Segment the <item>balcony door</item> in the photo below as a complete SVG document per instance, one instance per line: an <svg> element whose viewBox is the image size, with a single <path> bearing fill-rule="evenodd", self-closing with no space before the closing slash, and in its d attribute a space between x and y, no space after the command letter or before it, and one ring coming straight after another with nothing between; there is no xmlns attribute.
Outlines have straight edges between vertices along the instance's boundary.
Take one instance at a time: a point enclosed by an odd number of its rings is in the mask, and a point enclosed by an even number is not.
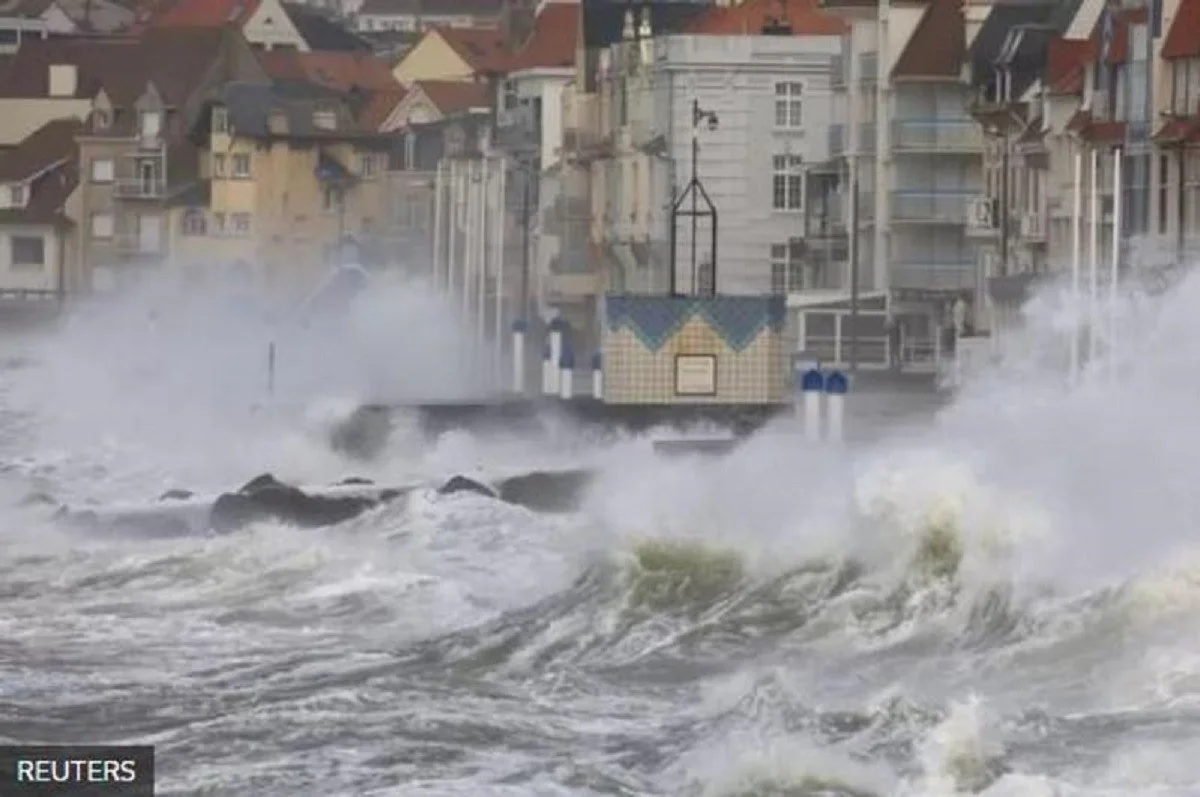
<svg viewBox="0 0 1200 797"><path fill-rule="evenodd" d="M148 159L138 161L137 169L139 192L141 196L155 196L157 192L158 175L155 162Z"/></svg>
<svg viewBox="0 0 1200 797"><path fill-rule="evenodd" d="M138 218L138 248L141 253L153 254L161 251L161 240L162 236L161 219L158 215L143 215Z"/></svg>

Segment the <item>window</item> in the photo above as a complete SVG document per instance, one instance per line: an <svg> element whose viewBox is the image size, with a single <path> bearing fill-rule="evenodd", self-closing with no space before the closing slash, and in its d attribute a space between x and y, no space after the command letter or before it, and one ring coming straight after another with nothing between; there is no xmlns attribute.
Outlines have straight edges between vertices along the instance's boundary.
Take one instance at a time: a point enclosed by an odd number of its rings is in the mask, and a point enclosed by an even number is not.
<svg viewBox="0 0 1200 797"><path fill-rule="evenodd" d="M97 131L106 130L111 126L112 120L111 112L105 109L95 109L92 114L92 129Z"/></svg>
<svg viewBox="0 0 1200 797"><path fill-rule="evenodd" d="M251 177L251 160L249 154L242 153L232 155L232 177L240 179L245 179Z"/></svg>
<svg viewBox="0 0 1200 797"><path fill-rule="evenodd" d="M512 80L504 81L503 109L510 110L516 107L518 103L518 95L516 83Z"/></svg>
<svg viewBox="0 0 1200 797"><path fill-rule="evenodd" d="M239 212L231 215L233 230L234 234L241 235L246 235L250 233L251 225L251 217L249 213Z"/></svg>
<svg viewBox="0 0 1200 797"><path fill-rule="evenodd" d="M229 130L228 123L228 109L222 106L213 107L211 125L211 132L214 134L227 134Z"/></svg>
<svg viewBox="0 0 1200 797"><path fill-rule="evenodd" d="M206 218L203 211L195 208L185 210L181 222L181 231L184 236L202 236L206 234L207 230Z"/></svg>
<svg viewBox="0 0 1200 797"><path fill-rule="evenodd" d="M223 178L226 173L226 155L222 154L214 154L212 164L212 173L214 177Z"/></svg>
<svg viewBox="0 0 1200 797"><path fill-rule="evenodd" d="M313 124L317 129L324 130L335 130L337 126L336 114L333 111L323 110L314 112L313 117Z"/></svg>
<svg viewBox="0 0 1200 797"><path fill-rule="evenodd" d="M801 239L794 239L788 243L774 244L770 246L771 293L780 294L804 290L803 261L801 257L802 244Z"/></svg>
<svg viewBox="0 0 1200 797"><path fill-rule="evenodd" d="M216 234L224 234L226 231L226 214L222 212L217 212L213 214L213 229Z"/></svg>
<svg viewBox="0 0 1200 797"><path fill-rule="evenodd" d="M775 155L773 159L773 176L772 205L775 210L797 211L802 209L804 181L803 160L799 155Z"/></svg>
<svg viewBox="0 0 1200 797"><path fill-rule="evenodd" d="M91 216L91 236L95 239L107 240L112 238L114 233L114 220L112 215L108 213L93 213Z"/></svg>
<svg viewBox="0 0 1200 797"><path fill-rule="evenodd" d="M40 236L29 236L15 235L10 238L11 252L11 263L13 267L41 267L45 265L45 245L44 238Z"/></svg>
<svg viewBox="0 0 1200 797"><path fill-rule="evenodd" d="M10 207L24 207L27 200L27 190L25 184L13 184L8 187Z"/></svg>
<svg viewBox="0 0 1200 797"><path fill-rule="evenodd" d="M1192 116L1200 114L1200 58L1175 61L1173 66L1172 109L1178 116Z"/></svg>
<svg viewBox="0 0 1200 797"><path fill-rule="evenodd" d="M156 111L143 111L140 115L140 122L139 126L142 137L151 139L156 138L161 134L162 116L160 112Z"/></svg>
<svg viewBox="0 0 1200 797"><path fill-rule="evenodd" d="M109 183L113 182L114 176L114 164L111 159L101 158L96 158L91 161L91 181L94 183Z"/></svg>
<svg viewBox="0 0 1200 797"><path fill-rule="evenodd" d="M331 212L337 210L341 205L342 196L340 189L333 187L326 187L323 193L323 209L327 212Z"/></svg>
<svg viewBox="0 0 1200 797"><path fill-rule="evenodd" d="M798 129L802 127L802 102L803 84L798 82L783 82L775 84L775 127L780 128Z"/></svg>
<svg viewBox="0 0 1200 797"><path fill-rule="evenodd" d="M374 177L375 167L375 160L374 155L370 153L360 155L360 176L366 178Z"/></svg>

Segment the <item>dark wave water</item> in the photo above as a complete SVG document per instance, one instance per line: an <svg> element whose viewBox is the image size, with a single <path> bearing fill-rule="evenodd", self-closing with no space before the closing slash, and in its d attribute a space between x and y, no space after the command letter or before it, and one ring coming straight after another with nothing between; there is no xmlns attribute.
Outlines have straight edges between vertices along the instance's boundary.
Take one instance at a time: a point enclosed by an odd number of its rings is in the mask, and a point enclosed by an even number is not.
<svg viewBox="0 0 1200 797"><path fill-rule="evenodd" d="M209 309L176 328L157 328L172 357L127 329L102 337L87 319L52 336L14 341L0 394L5 532L0 537L0 737L23 742L147 742L158 746L163 795L855 795L1187 795L1200 793L1200 648L1196 625L1200 569L1193 565L1197 423L1186 388L1151 398L1109 383L1066 391L1024 357L976 385L935 419L930 408L906 424L889 417L905 399L853 408L863 442L846 450L812 449L784 422L724 460L655 460L645 439L589 446L569 436L539 441L449 435L429 445L399 431L385 459L367 466L343 461L325 445L326 423L364 383L298 394L296 406L249 413L260 385L238 370L235 342L256 331L212 322ZM356 473L381 480L438 479L452 472L491 473L568 463L594 466L602 475L585 508L572 516L542 516L474 496L437 496L431 489L332 530L304 531L266 524L226 538L147 540L138 535L91 537L55 528L33 493L76 501L149 498L172 486L227 488L264 469L302 481L325 481ZM1139 318L1130 368L1149 379L1168 367L1179 385L1200 384L1158 340L1191 328L1183 294ZM1063 311L1052 304L1036 315L1026 354L1057 335ZM315 354L298 384L335 385ZM402 334L381 321L372 333Z"/></svg>

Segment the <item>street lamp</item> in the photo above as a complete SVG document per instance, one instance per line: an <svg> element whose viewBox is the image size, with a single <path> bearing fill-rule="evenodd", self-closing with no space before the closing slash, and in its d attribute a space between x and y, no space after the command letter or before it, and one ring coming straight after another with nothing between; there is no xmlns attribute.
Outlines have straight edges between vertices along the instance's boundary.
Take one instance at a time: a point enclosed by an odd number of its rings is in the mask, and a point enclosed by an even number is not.
<svg viewBox="0 0 1200 797"><path fill-rule="evenodd" d="M711 242L712 276L710 290L712 296L717 292L717 238L718 220L716 208L698 178L699 133L702 123L710 132L718 129L718 118L715 112L702 109L696 98L692 105L692 146L691 157L692 175L690 181L674 202L671 212L670 295L679 296L677 281L677 220L679 216L691 217L691 271L692 293L696 293L698 288L697 253L698 219L703 216L711 219ZM680 210L685 200L690 198L690 211ZM701 198L707 208L701 209L697 204Z"/></svg>

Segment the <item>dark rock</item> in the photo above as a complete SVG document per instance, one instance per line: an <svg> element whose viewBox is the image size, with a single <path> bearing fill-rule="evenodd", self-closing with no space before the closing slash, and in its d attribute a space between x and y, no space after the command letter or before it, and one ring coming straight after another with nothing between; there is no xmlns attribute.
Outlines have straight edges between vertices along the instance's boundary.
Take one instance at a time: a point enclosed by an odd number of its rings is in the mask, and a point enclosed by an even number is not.
<svg viewBox="0 0 1200 797"><path fill-rule="evenodd" d="M387 500L393 500L400 495L400 490L389 496L333 496L311 495L296 487L280 482L268 473L249 481L239 492L222 494L215 501L210 514L210 526L216 532L229 532L254 522L272 520L307 528L314 528L335 525L351 519Z"/></svg>
<svg viewBox="0 0 1200 797"><path fill-rule="evenodd" d="M186 500L194 497L194 493L188 490L180 489L170 489L159 496L159 501L180 500Z"/></svg>
<svg viewBox="0 0 1200 797"><path fill-rule="evenodd" d="M391 411L386 407L375 405L363 405L355 410L350 416L335 427L330 435L330 443L334 450L353 458L366 461L374 459L385 449L392 429Z"/></svg>
<svg viewBox="0 0 1200 797"><path fill-rule="evenodd" d="M255 477L243 485L237 492L245 494L254 492L261 488L275 486L286 486L272 475L274 474L266 473Z"/></svg>
<svg viewBox="0 0 1200 797"><path fill-rule="evenodd" d="M464 492L472 493L491 498L498 497L496 492L489 487L479 482L457 474L438 489L438 495L449 495Z"/></svg>
<svg viewBox="0 0 1200 797"><path fill-rule="evenodd" d="M593 479L593 474L586 470L569 470L553 472L537 471L506 479L499 483L497 496L500 500L540 512L570 512L579 508Z"/></svg>
<svg viewBox="0 0 1200 797"><path fill-rule="evenodd" d="M373 485L375 481L361 477L348 477L336 483L335 486L366 485Z"/></svg>

